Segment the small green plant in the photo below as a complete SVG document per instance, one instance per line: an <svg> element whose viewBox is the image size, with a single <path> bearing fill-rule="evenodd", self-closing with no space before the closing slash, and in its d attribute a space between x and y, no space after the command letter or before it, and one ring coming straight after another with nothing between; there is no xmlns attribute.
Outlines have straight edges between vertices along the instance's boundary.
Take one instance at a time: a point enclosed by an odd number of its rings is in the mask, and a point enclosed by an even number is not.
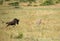
<svg viewBox="0 0 60 41"><path fill-rule="evenodd" d="M23 33L20 34L19 32L19 35L16 37L14 38L21 39L23 38Z"/></svg>
<svg viewBox="0 0 60 41"><path fill-rule="evenodd" d="M45 6L48 5L53 5L54 4L53 0L48 0L43 3L39 5Z"/></svg>

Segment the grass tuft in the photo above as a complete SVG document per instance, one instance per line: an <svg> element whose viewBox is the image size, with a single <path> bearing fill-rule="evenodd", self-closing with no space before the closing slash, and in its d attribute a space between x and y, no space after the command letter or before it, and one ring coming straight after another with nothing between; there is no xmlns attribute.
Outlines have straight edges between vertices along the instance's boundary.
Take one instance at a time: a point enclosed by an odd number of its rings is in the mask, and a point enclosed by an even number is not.
<svg viewBox="0 0 60 41"><path fill-rule="evenodd" d="M22 39L23 37L23 33L19 34L16 38L18 39Z"/></svg>

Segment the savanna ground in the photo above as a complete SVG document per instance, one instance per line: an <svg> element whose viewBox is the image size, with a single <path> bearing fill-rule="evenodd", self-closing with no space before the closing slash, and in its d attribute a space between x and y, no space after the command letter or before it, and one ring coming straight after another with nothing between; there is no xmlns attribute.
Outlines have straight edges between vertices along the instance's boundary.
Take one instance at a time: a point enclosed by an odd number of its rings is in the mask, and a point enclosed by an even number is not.
<svg viewBox="0 0 60 41"><path fill-rule="evenodd" d="M1 7L0 12L0 41L60 41L60 4L58 4L54 6L48 6L34 7L24 7L17 9L11 9L10 7L10 9L6 7L2 8L4 7ZM14 28L13 26L6 27L6 24L1 22L3 21L2 20L5 22L12 20L14 18L18 18L20 21L18 26L17 24ZM13 38L19 35L17 34L19 33L23 33L23 35L22 39L18 38L20 39ZM41 24L38 24L39 21L37 20L41 19ZM11 36L12 34L12 38Z"/></svg>

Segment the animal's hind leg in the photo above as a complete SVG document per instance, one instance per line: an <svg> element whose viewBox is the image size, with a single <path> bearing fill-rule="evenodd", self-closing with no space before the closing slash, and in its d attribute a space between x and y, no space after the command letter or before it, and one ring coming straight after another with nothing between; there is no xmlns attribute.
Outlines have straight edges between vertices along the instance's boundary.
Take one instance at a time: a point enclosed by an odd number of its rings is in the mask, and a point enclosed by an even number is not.
<svg viewBox="0 0 60 41"><path fill-rule="evenodd" d="M8 27L10 25L5 26Z"/></svg>

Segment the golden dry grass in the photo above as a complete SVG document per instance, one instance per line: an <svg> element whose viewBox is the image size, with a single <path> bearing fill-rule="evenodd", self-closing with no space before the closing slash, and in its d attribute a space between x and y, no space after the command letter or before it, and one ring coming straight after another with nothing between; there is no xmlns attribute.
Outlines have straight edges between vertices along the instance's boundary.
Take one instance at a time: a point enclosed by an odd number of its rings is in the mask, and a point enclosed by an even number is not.
<svg viewBox="0 0 60 41"><path fill-rule="evenodd" d="M52 6L52 7L50 6L50 7L23 7L23 9L7 9L5 8L5 12L7 12L7 14L5 13L5 14L2 12L2 13L0 13L0 29L1 31L0 32L1 34L0 34L0 41L60 41L60 11L58 7L55 7L55 8ZM10 26L6 28L6 24L1 22L2 19L4 21L6 22L13 19L13 18L18 18L20 20L19 25L16 25L14 28L13 26ZM21 33L22 32L23 33L23 38L22 39L14 39L14 38L10 38L11 35L13 35L13 37L14 37L18 35L18 33ZM41 24L38 24L38 22L40 22L39 19L41 19ZM5 37L7 37L5 38ZM50 7L51 7L51 8ZM4 9L3 9L4 10ZM0 10L1 11L1 10ZM2 13L3 13L3 14Z"/></svg>

